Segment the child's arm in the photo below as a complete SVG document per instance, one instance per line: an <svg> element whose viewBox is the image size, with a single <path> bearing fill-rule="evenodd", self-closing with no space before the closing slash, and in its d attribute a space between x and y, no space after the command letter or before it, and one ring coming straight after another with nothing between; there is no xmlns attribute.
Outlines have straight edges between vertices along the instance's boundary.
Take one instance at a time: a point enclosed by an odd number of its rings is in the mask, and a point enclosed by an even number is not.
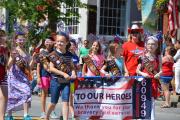
<svg viewBox="0 0 180 120"><path fill-rule="evenodd" d="M34 52L32 56L32 58L29 64L30 69L32 70L34 66L34 64L36 60L35 61L35 56L38 54Z"/></svg>
<svg viewBox="0 0 180 120"><path fill-rule="evenodd" d="M102 73L106 76L110 76L110 74L104 70L107 68L107 64L104 64L100 71Z"/></svg>
<svg viewBox="0 0 180 120"><path fill-rule="evenodd" d="M162 65L163 61L162 56L159 56L159 72L153 76L155 77L153 78L159 79L161 74L162 74ZM167 58L166 57L166 59L167 59Z"/></svg>
<svg viewBox="0 0 180 120"><path fill-rule="evenodd" d="M87 72L87 66L85 62L83 65L82 72L82 76L85 76Z"/></svg>
<svg viewBox="0 0 180 120"><path fill-rule="evenodd" d="M71 68L72 70L71 79L75 79L77 76L76 77L76 72L75 67L72 61L71 62Z"/></svg>
<svg viewBox="0 0 180 120"><path fill-rule="evenodd" d="M146 78L147 78L151 77L146 73L145 73L140 70L141 68L141 64L138 64L136 71L137 74L142 76Z"/></svg>
<svg viewBox="0 0 180 120"><path fill-rule="evenodd" d="M54 64L51 62L50 63L50 72L55 73L53 74L64 76L65 79L70 80L70 76L66 73L59 70L55 68Z"/></svg>
<svg viewBox="0 0 180 120"><path fill-rule="evenodd" d="M37 82L39 85L41 77L40 76L40 63L37 63Z"/></svg>
<svg viewBox="0 0 180 120"><path fill-rule="evenodd" d="M7 65L7 69L10 69L11 65L12 67L13 61L12 55L10 55Z"/></svg>

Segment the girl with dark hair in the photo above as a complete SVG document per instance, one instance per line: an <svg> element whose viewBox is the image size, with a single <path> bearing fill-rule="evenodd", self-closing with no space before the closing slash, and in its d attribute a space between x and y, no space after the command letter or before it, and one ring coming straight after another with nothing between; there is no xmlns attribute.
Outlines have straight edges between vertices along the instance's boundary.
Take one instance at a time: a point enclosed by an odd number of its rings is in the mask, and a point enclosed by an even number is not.
<svg viewBox="0 0 180 120"><path fill-rule="evenodd" d="M43 119L45 118L46 114L46 98L48 95L48 91L50 87L51 73L50 75L49 69L49 65L48 56L53 50L54 40L53 42L52 38L47 38L44 43L45 49L41 49L39 55L39 60L37 60L37 83L39 87L40 88L42 89L41 96L41 110L42 112L40 118ZM54 111L52 112L54 115L53 119L54 118L57 118ZM52 119L52 114L51 117Z"/></svg>
<svg viewBox="0 0 180 120"><path fill-rule="evenodd" d="M98 41L94 41L88 55L85 57L83 57L83 61L84 63L82 71L82 75L85 76L100 76L100 75L104 76L104 74L100 71L101 69L105 64L105 58L103 54L102 55L101 47L100 43Z"/></svg>
<svg viewBox="0 0 180 120"><path fill-rule="evenodd" d="M72 59L77 73L80 69L79 60L79 58L76 53L77 45L75 41L76 40L70 40L70 45L71 45L69 49L69 50L72 54ZM74 82L75 81L71 80L70 87L70 94L69 109L70 111L72 116L72 120L74 119L74 110L73 106L74 94L74 90L75 92L74 87Z"/></svg>

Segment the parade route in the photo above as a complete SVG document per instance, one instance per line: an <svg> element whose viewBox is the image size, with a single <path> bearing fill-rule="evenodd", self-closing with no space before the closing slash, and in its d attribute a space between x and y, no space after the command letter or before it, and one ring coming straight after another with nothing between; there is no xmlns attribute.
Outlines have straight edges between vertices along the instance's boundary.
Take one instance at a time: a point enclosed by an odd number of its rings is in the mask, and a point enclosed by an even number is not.
<svg viewBox="0 0 180 120"><path fill-rule="evenodd" d="M179 120L180 118L180 104L179 102L177 108L160 108L161 105L163 101L162 100L158 100L157 102L156 100L156 105L155 107L156 111L155 116L156 114L156 120ZM40 117L41 112L40 111L40 98L37 96L33 96L32 99L33 99L32 101L32 105L30 110L30 114L33 118L33 120L40 120L39 115ZM12 115L16 116L15 119L16 120L22 120L22 116L23 112L21 111L19 112L17 112ZM58 104L55 111L56 111L56 112L59 116L60 110L61 112L60 104L59 102ZM47 101L48 101L49 104L49 96ZM54 120L56 119L52 119L50 120ZM71 120L70 118L69 120Z"/></svg>

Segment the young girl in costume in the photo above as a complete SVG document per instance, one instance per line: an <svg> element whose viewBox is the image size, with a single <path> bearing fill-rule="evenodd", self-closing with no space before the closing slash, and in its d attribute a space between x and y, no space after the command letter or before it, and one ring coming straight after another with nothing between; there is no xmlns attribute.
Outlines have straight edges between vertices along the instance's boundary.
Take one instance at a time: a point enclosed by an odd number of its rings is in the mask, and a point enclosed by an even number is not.
<svg viewBox="0 0 180 120"><path fill-rule="evenodd" d="M124 75L126 76L129 75L125 73L129 73L128 72L124 64L124 61L122 55L123 53L122 46L117 43L111 43L109 46L108 58L107 59L107 64L105 68L101 68L103 69L100 71L107 70L110 75L113 76L122 76Z"/></svg>
<svg viewBox="0 0 180 120"><path fill-rule="evenodd" d="M72 59L75 66L76 72L76 73L79 72L80 69L79 58L76 53L77 45L75 41L76 40L70 40L70 46L69 50L72 54ZM74 119L74 110L73 106L74 94L74 81L71 81L70 86L70 96L69 109L71 113L72 117L72 120Z"/></svg>
<svg viewBox="0 0 180 120"><path fill-rule="evenodd" d="M155 104L154 99L157 98L158 92L158 80L162 72L160 69L160 60L158 55L156 55L156 53L158 46L158 41L156 37L152 36L151 36L147 38L147 41L145 47L146 47L146 51L143 56L142 54L139 58L138 61L137 71L136 69L137 74L142 76L146 78L148 78L148 80L152 80L152 103L151 116L151 120L154 120L155 118Z"/></svg>
<svg viewBox="0 0 180 120"><path fill-rule="evenodd" d="M7 104L8 94L7 79L6 70L6 66L8 59L8 49L7 49L5 44L6 38L6 36L5 31L1 30L0 31L0 120L4 120L5 119L5 115Z"/></svg>
<svg viewBox="0 0 180 120"><path fill-rule="evenodd" d="M67 50L67 46L69 41L69 37L64 33L60 32L56 37L55 45L56 43L56 49L49 55L50 65L50 71L52 75L52 78L50 86L51 90L51 102L49 106L47 111L46 120L49 120L49 116L52 111L53 109L54 111L55 106L58 102L60 96L60 92L61 92L62 98L62 105L63 111L62 109L63 116L63 120L68 120L69 110L69 103L70 85L70 79L75 79L76 77L76 75L74 65L72 61L72 54L68 51Z"/></svg>
<svg viewBox="0 0 180 120"><path fill-rule="evenodd" d="M43 119L45 118L46 114L46 98L48 94L48 91L50 87L51 74L49 72L49 68L48 64L49 64L48 58L47 58L49 54L53 51L53 42L52 38L47 38L45 41L44 46L45 44L45 49L41 49L39 56L39 60L38 60L39 62L37 64L37 83L39 87L40 88L42 89L41 100L41 110L42 112L40 118ZM53 118L57 118L58 117L53 117ZM51 117L52 118L52 114Z"/></svg>
<svg viewBox="0 0 180 120"><path fill-rule="evenodd" d="M24 120L31 120L31 117L28 115L29 105L31 101L31 92L30 83L30 79L32 79L30 75L30 68L32 68L34 61L34 59L33 58L31 62L31 58L30 55L26 52L24 47L25 39L24 35L17 35L15 39L17 46L12 52L11 50L11 55L8 64L9 71L8 74L8 105L7 109L8 115L6 118L8 120L13 120L12 113L12 111L16 111L24 109Z"/></svg>
<svg viewBox="0 0 180 120"><path fill-rule="evenodd" d="M85 57L83 57L83 61L84 63L82 71L82 75L85 76L104 76L104 74L100 71L105 64L105 58L103 54L102 55L101 47L100 43L98 41L94 41L90 50L89 54Z"/></svg>

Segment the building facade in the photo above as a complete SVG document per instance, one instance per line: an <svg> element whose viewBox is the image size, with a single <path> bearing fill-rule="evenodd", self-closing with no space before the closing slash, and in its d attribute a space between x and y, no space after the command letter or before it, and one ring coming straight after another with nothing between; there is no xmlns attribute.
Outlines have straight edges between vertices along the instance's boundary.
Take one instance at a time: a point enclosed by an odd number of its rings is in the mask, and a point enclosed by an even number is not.
<svg viewBox="0 0 180 120"><path fill-rule="evenodd" d="M89 5L89 9L81 8L79 8L79 13L81 17L79 21L80 21L79 25L77 26L79 27L77 33L73 34L73 36L79 36L83 38L81 39L86 39L89 33L90 35L91 33L99 36L104 36L106 39L111 40L113 36L118 34L119 35L123 38L126 38L128 33L127 32L128 27L130 27L133 20L134 21L140 21L141 19L141 15L137 8L136 0L80 0L83 2Z"/></svg>

